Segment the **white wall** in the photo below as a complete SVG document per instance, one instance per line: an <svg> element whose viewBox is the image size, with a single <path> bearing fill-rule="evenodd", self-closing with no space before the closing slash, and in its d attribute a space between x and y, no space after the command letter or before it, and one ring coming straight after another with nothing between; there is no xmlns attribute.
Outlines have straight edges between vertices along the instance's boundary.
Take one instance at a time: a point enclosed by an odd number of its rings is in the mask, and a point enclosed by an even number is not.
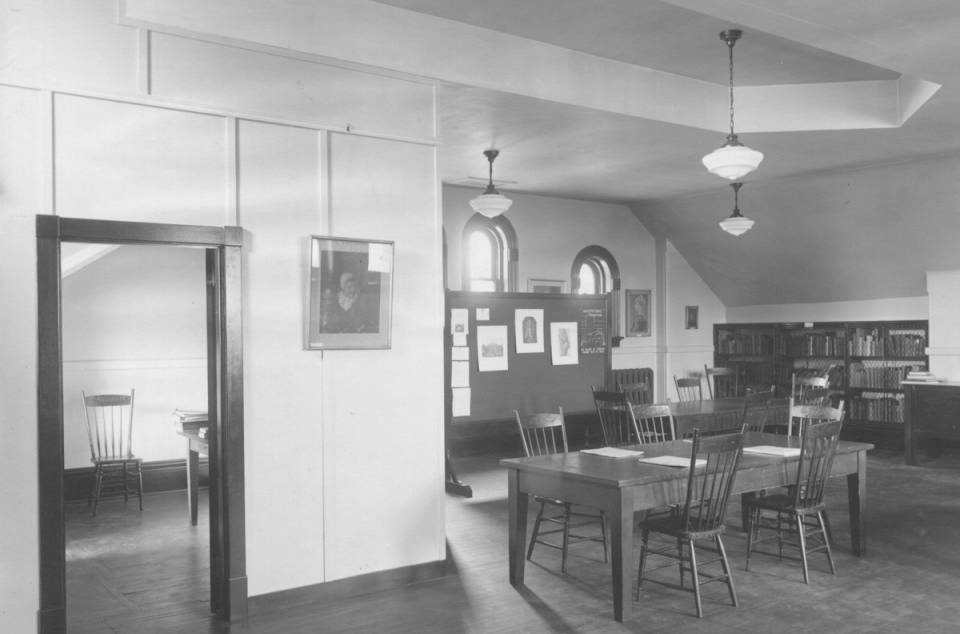
<svg viewBox="0 0 960 634"><path fill-rule="evenodd" d="M0 621L5 631L34 631L38 601L36 472L36 283L34 213L155 222L243 226L247 563L251 595L444 558L441 226L434 132L434 87L426 83L321 64L308 56L284 56L255 47L254 51L116 24L118 4L112 0L53 0L2 9L0 62L0 228L2 297L18 310L2 311L4 374L0 394L4 407L0 494L19 519L0 522L0 538L19 548L2 550L0 583ZM393 348L388 350L308 352L302 346L306 260L304 247L310 234L327 232L395 241ZM213 13L200 27L218 40L239 35ZM310 37L310 22L284 24L285 32ZM370 135L328 134L352 127Z"/></svg>
<svg viewBox="0 0 960 634"><path fill-rule="evenodd" d="M927 273L927 287L929 299L930 324L928 353L930 361L930 371L941 378L956 381L960 380L960 271L932 271Z"/></svg>

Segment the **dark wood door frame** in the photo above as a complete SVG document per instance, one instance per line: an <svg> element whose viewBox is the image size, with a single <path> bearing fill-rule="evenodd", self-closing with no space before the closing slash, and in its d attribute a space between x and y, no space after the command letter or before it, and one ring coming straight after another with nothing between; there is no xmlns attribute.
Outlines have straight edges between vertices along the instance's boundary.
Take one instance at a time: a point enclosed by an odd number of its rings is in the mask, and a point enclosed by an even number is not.
<svg viewBox="0 0 960 634"><path fill-rule="evenodd" d="M66 631L65 535L63 497L63 427L62 332L60 255L62 242L184 246L206 248L209 436L210 452L210 537L211 611L224 620L239 621L247 618L247 580L245 568L245 542L241 288L241 260L242 230L238 227L217 227L109 221L38 215L36 219L38 292L38 429L40 606L38 612L38 629L41 634Z"/></svg>

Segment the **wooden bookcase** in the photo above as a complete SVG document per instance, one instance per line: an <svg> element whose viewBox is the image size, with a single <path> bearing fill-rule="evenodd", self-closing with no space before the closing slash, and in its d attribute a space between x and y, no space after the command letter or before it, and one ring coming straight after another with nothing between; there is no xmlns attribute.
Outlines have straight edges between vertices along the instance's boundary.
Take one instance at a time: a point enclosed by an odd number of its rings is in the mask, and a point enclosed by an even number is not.
<svg viewBox="0 0 960 634"><path fill-rule="evenodd" d="M845 437L866 436L875 439L878 434L903 434L905 403L902 383L909 370L927 370L928 321L855 321L847 322L718 324L714 326L715 366L736 367L741 373L741 384L750 385L774 384L783 396L789 395L792 373L817 375L829 371L835 400L844 399L846 410Z"/></svg>

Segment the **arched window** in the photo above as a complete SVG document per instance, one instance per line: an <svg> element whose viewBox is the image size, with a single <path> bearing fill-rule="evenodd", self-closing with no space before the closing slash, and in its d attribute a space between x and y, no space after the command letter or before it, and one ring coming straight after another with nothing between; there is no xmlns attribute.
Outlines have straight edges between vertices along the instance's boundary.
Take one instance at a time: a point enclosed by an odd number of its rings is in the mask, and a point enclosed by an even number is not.
<svg viewBox="0 0 960 634"><path fill-rule="evenodd" d="M620 290L621 286L619 268L611 253L603 247L592 245L581 250L574 259L571 271L571 287L573 293L582 294L611 294L611 314L609 318L612 333L619 334L620 330Z"/></svg>
<svg viewBox="0 0 960 634"><path fill-rule="evenodd" d="M517 240L515 232L510 222L503 216L488 218L476 213L467 223L464 229L462 244L463 252L462 274L463 280L463 289L469 291L493 292L516 291Z"/></svg>

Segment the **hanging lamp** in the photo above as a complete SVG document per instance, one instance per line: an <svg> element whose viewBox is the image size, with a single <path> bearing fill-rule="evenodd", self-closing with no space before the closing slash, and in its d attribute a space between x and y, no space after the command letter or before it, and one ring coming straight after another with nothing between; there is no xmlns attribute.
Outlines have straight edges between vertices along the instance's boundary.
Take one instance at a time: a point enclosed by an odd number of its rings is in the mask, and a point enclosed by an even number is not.
<svg viewBox="0 0 960 634"><path fill-rule="evenodd" d="M489 183L484 192L470 201L470 204L474 211L483 215L489 218L495 217L507 211L512 206L512 200L502 195L494 188L492 176L493 172L493 163L500 152L495 149L484 150L483 154L487 157L489 164Z"/></svg>
<svg viewBox="0 0 960 634"><path fill-rule="evenodd" d="M755 221L745 216L741 215L738 204L738 192L743 183L739 182L735 182L730 184L734 190L735 200L735 205L731 216L719 222L719 226L726 232L735 236L739 236L751 229L755 223Z"/></svg>
<svg viewBox="0 0 960 634"><path fill-rule="evenodd" d="M740 143L734 129L733 60L733 48L736 41L743 35L741 30L732 29L720 32L720 38L727 44L729 53L729 110L730 132L724 145L703 157L702 162L709 172L731 180L738 180L758 167L763 158L763 154Z"/></svg>

